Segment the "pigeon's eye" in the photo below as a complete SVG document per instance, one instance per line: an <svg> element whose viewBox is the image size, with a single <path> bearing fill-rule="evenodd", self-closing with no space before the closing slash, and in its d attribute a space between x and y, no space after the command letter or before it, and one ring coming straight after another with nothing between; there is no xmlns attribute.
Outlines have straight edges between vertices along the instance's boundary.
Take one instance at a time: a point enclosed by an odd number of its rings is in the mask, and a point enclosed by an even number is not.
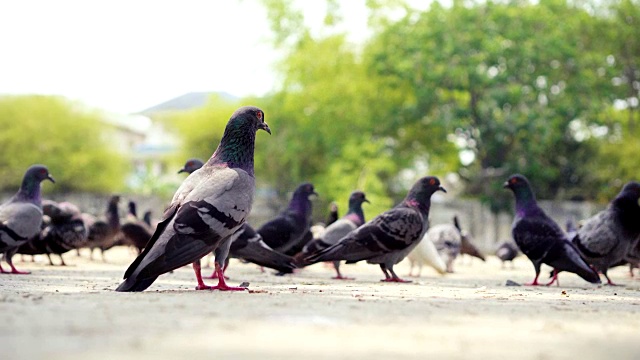
<svg viewBox="0 0 640 360"><path fill-rule="evenodd" d="M47 173L48 172L44 169L42 169L39 171L41 175L46 175Z"/></svg>
<svg viewBox="0 0 640 360"><path fill-rule="evenodd" d="M191 167L189 166L193 166L193 162L189 162L188 161L187 166Z"/></svg>
<svg viewBox="0 0 640 360"><path fill-rule="evenodd" d="M515 178L512 178L510 181L511 184L515 184L519 181Z"/></svg>
<svg viewBox="0 0 640 360"><path fill-rule="evenodd" d="M258 110L256 113L256 117L260 120L263 120L263 115L262 111Z"/></svg>
<svg viewBox="0 0 640 360"><path fill-rule="evenodd" d="M431 178L433 179L430 179L429 184L433 186L433 184L434 186L436 182L435 179Z"/></svg>

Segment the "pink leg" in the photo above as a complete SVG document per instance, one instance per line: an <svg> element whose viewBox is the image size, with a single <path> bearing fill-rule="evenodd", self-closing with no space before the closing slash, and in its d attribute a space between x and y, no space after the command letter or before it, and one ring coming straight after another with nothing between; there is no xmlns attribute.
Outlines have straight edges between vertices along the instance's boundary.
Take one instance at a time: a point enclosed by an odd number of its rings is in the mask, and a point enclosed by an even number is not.
<svg viewBox="0 0 640 360"><path fill-rule="evenodd" d="M536 273L536 275L533 281L530 283L525 284L525 285L530 286L539 286L540 284L538 282L539 273Z"/></svg>
<svg viewBox="0 0 640 360"><path fill-rule="evenodd" d="M342 276L342 275L339 270L339 268L334 265L337 275L333 277L332 278L332 279L343 280L353 280L356 278L346 277Z"/></svg>
<svg viewBox="0 0 640 360"><path fill-rule="evenodd" d="M231 287L226 284L224 274L218 263L215 263L215 267L218 278L218 285L214 286L210 288L211 290L232 291L238 291L249 290L245 287Z"/></svg>
<svg viewBox="0 0 640 360"><path fill-rule="evenodd" d="M204 284L201 273L201 267L200 260L198 260L192 263L192 265L194 270L198 285L196 286L195 290L207 290L211 289L211 287Z"/></svg>
<svg viewBox="0 0 640 360"><path fill-rule="evenodd" d="M30 272L26 271L20 271L16 269L12 262L12 258L11 260L12 255L10 256L5 256L6 258L6 262L10 265L11 269L11 274L30 274ZM2 273L5 273L3 270Z"/></svg>
<svg viewBox="0 0 640 360"><path fill-rule="evenodd" d="M383 271L385 275L385 279L382 279L381 282L389 282L406 283L410 283L413 281L409 280L404 280L398 277L392 269L387 269L385 265L384 267L381 263L381 268ZM387 270L391 273L390 277L387 271Z"/></svg>
<svg viewBox="0 0 640 360"><path fill-rule="evenodd" d="M553 276L550 282L545 285L547 286L549 286L552 285L555 281L558 287L559 286L558 273L559 272L555 269L554 268L553 275Z"/></svg>

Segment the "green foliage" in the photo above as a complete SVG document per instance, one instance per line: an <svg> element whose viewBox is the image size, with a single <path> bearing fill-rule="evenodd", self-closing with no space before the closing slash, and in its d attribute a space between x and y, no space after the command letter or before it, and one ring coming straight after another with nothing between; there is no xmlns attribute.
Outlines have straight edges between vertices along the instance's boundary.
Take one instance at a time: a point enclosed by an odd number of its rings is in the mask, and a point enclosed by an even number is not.
<svg viewBox="0 0 640 360"><path fill-rule="evenodd" d="M220 141L227 123L232 114L240 105L222 99L216 96L212 96L208 103L203 107L187 111L167 113L162 116L162 122L169 128L174 129L180 134L184 141L180 147L181 151L175 162L177 169L181 167L188 158L199 158L205 161L210 158Z"/></svg>
<svg viewBox="0 0 640 360"><path fill-rule="evenodd" d="M87 111L74 104L57 97L45 96L6 96L0 98L0 148L2 152L0 159L0 188L5 191L12 191L18 188L25 170L30 164L39 163L46 165L56 180L56 185L45 185L48 191L56 192L75 191L109 192L121 190L128 170L128 163L124 156L109 147L105 134L109 130L109 126L100 121L100 114Z"/></svg>
<svg viewBox="0 0 640 360"><path fill-rule="evenodd" d="M535 5L525 2L467 4L457 1L448 9L435 2L426 12L409 14L400 20L382 27L366 49L370 70L382 78L384 87L400 89L405 93L389 111L398 114L402 128L429 123L430 129L440 126L460 151L473 154L473 162L465 163L459 173L467 184L467 193L489 202L494 212L504 209L508 203L499 185L510 173L525 173L534 183L545 184L538 189L541 198L570 197L578 193L586 197L581 187L594 181L588 167L583 166L595 153L594 142L576 140L571 131L572 122L595 117L602 108L615 99L610 80L606 75L611 73L593 27L600 26L600 21L578 7L559 0L547 0Z"/></svg>

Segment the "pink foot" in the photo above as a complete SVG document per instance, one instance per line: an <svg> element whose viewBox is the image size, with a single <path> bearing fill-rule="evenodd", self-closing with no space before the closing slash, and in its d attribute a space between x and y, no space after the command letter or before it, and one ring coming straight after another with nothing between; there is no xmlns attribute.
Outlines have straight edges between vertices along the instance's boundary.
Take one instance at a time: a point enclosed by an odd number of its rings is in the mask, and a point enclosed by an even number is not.
<svg viewBox="0 0 640 360"><path fill-rule="evenodd" d="M13 274L24 275L31 274L31 272L25 271L20 271L13 266L13 264L10 264L11 268L11 272L8 273ZM3 273L5 273L4 270Z"/></svg>
<svg viewBox="0 0 640 360"><path fill-rule="evenodd" d="M200 284L195 287L195 290L208 290L213 289L211 288L213 287L202 284Z"/></svg>
<svg viewBox="0 0 640 360"><path fill-rule="evenodd" d="M409 283L413 282L410 280L406 280L399 278L385 278L387 279L382 279L379 281L384 282L388 282L405 283Z"/></svg>
<svg viewBox="0 0 640 360"><path fill-rule="evenodd" d="M341 280L355 280L355 278L351 277L347 277L340 275L332 277L332 279Z"/></svg>
<svg viewBox="0 0 640 360"><path fill-rule="evenodd" d="M224 284L219 284L215 286L210 287L209 286L210 290L231 291L241 291L248 290L248 288L244 287L232 287L225 284L227 283L222 283Z"/></svg>

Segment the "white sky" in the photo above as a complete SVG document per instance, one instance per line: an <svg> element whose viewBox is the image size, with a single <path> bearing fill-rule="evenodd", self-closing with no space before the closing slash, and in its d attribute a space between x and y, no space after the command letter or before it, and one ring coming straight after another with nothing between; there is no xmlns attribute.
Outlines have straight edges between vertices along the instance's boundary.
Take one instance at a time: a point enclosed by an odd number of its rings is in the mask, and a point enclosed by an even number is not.
<svg viewBox="0 0 640 360"><path fill-rule="evenodd" d="M265 11L257 0L210 1L163 1L131 0L127 1L47 0L9 0L0 2L0 94L57 94L106 110L123 113L136 112L185 93L195 91L225 91L238 96L261 95L274 88L276 77L272 70L278 56L269 43L270 33ZM366 37L367 16L363 0L344 2L342 6L346 26L357 40ZM312 23L319 22L324 14L325 0L302 0L306 14Z"/></svg>

